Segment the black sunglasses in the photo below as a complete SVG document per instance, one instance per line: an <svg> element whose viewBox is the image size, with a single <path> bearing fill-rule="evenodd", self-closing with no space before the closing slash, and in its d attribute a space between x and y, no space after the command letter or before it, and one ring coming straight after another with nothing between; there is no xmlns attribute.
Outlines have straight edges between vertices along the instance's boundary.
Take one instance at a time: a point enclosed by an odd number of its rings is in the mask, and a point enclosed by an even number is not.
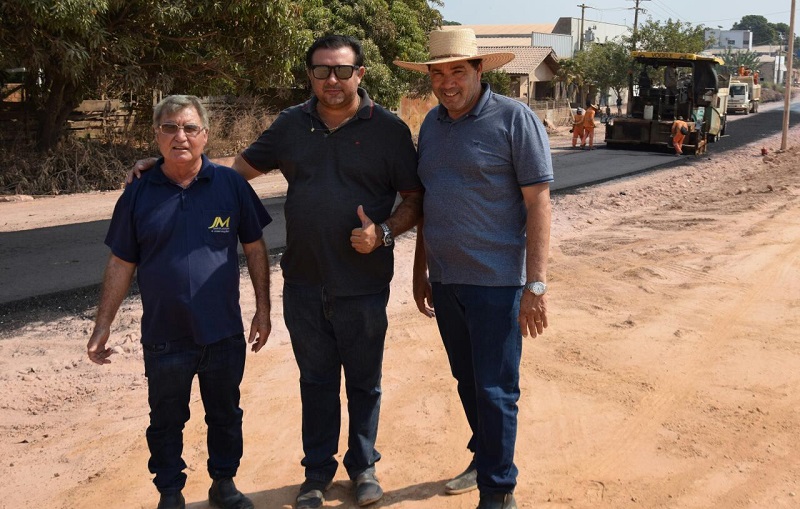
<svg viewBox="0 0 800 509"><path fill-rule="evenodd" d="M324 65L311 65L310 67L312 76L317 79L322 80L328 79L332 71L338 80L345 80L351 78L355 70L359 70L359 66L353 65L336 65L332 66Z"/></svg>

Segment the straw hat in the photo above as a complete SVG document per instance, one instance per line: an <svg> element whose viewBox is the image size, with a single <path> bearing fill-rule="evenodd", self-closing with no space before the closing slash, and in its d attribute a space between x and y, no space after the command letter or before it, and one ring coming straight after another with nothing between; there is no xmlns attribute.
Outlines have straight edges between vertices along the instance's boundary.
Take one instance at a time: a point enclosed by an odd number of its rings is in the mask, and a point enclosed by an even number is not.
<svg viewBox="0 0 800 509"><path fill-rule="evenodd" d="M514 59L515 53L502 52L479 54L477 44L477 40L474 32L470 27L450 30L434 30L429 33L429 46L430 60L423 62L410 62L395 60L394 64L402 68L427 74L429 70L429 65L477 59L482 60L483 71L489 71L500 67Z"/></svg>

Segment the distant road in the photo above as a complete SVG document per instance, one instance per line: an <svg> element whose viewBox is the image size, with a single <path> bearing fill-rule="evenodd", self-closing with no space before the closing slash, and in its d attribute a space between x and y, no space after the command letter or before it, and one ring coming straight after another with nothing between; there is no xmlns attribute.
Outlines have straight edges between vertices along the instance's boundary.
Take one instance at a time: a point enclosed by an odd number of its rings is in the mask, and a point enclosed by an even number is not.
<svg viewBox="0 0 800 509"><path fill-rule="evenodd" d="M658 153L634 150L606 150L602 149L592 151L562 151L553 155L555 180L552 190L559 191L589 185L658 168L675 166L686 163L684 158L691 160L692 156L677 157L668 153ZM758 114L730 116L726 134L715 143L709 144L707 153L701 156L712 158L725 152L781 132L783 119L782 102L779 107L763 108ZM800 102L794 102L791 108L790 127L800 123ZM596 130L596 136L602 141L604 134L604 127L600 126ZM798 140L790 140L790 143L798 144ZM772 150L778 147L768 147Z"/></svg>

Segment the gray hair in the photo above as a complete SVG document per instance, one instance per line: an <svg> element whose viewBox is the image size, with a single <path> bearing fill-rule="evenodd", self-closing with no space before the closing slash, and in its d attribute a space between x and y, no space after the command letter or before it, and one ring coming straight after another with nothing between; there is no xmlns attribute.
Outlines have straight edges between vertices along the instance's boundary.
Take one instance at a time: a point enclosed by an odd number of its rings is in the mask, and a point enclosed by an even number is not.
<svg viewBox="0 0 800 509"><path fill-rule="evenodd" d="M202 127L209 128L209 117L206 109L201 102L199 98L193 95L171 95L164 98L154 107L153 120L154 127L158 126L163 116L176 113L192 106L200 117L202 123Z"/></svg>

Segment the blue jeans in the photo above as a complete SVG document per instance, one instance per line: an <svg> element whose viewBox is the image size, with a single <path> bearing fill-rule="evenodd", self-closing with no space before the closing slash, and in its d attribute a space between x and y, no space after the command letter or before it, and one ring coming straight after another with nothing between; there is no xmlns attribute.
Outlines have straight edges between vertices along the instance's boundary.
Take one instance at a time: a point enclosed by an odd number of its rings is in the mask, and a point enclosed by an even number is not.
<svg viewBox="0 0 800 509"><path fill-rule="evenodd" d="M337 452L341 425L341 405L340 398L341 374L344 370L349 420L348 449L344 457L344 464L350 478L354 479L365 470L373 468L381 456L375 448L380 410L383 349L388 322L386 312L389 294L389 288L376 294L346 297L330 296L322 286L308 286L285 283L283 298L285 319L299 371L302 406L302 437L304 456L302 461L307 479L325 482L331 482L339 465L334 456Z"/></svg>
<svg viewBox="0 0 800 509"><path fill-rule="evenodd" d="M479 490L488 493L508 493L514 491L518 471L513 461L516 441L519 388L519 371L522 347L522 337L518 322L519 304L522 287L486 287L469 285L432 283L432 294L438 327L449 359L451 371L457 382L457 388L472 434L467 446L473 452Z"/></svg>
<svg viewBox="0 0 800 509"><path fill-rule="evenodd" d="M189 402L193 377L197 374L208 427L207 442L209 457L207 466L210 477L216 479L236 476L242 454L242 411L239 406L240 396L239 386L244 372L246 345L243 333L203 346L195 344L191 339L174 341L153 345L143 345L145 372L148 382L148 400L150 408L150 424L145 433L151 456L148 465L150 473L155 474L154 483L161 493L174 493L182 490L186 482L185 463L182 458L184 425L190 418Z"/></svg>

